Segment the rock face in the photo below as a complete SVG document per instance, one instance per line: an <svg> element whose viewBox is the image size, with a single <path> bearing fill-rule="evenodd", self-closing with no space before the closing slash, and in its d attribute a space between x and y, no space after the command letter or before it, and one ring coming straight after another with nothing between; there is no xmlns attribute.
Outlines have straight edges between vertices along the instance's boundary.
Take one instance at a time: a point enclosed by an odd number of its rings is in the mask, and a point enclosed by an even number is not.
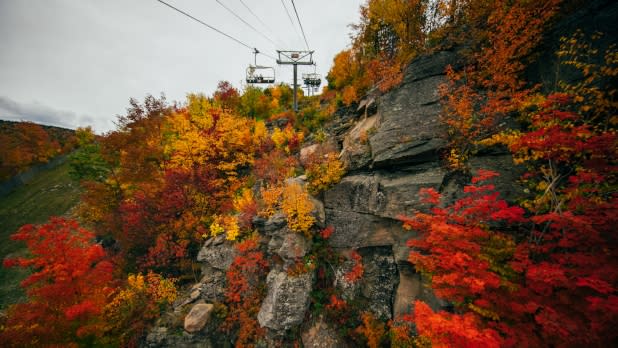
<svg viewBox="0 0 618 348"><path fill-rule="evenodd" d="M347 261L340 265L335 271L335 286L341 293L344 300L349 301L355 301L361 304L362 307L372 312L376 318L391 319L393 314L392 309L399 280L397 266L392 251L391 247L368 247L357 250L362 258L361 262L363 266L363 276L357 281L351 282L346 279L346 276L351 270L354 265L352 261Z"/></svg>
<svg viewBox="0 0 618 348"><path fill-rule="evenodd" d="M263 302L257 317L259 323L262 327L266 327L275 330L285 330L301 324L309 305L309 296L312 289L313 281L313 273L307 273L296 276L289 276L285 271L273 270L268 274L267 281L268 293Z"/></svg>
<svg viewBox="0 0 618 348"><path fill-rule="evenodd" d="M185 318L184 323L184 328L186 332L193 333L199 331L204 328L210 319L212 311L214 307L212 304L201 303L193 306L191 310Z"/></svg>
<svg viewBox="0 0 618 348"><path fill-rule="evenodd" d="M334 230L328 241L334 251L343 255L355 250L362 256L363 276L355 282L348 282L345 276L355 264L348 260L334 267L334 285L346 301L360 305L382 319L395 319L411 312L415 301L420 299L436 311L449 305L434 295L425 278L408 261L410 250L405 242L416 237L415 231L405 231L397 217L428 209L419 200L418 193L421 188L431 187L440 191L449 203L462 196L462 188L470 182L470 176L447 172L440 163L440 155L446 144L446 130L438 117L441 111L439 85L446 81L445 68L448 64L458 70L465 62L454 52L445 51L419 57L406 68L402 84L385 95L372 94L358 105L338 110L334 116L337 122L324 126L348 171L348 175L337 185L321 194L320 200L313 199L318 227L333 226ZM338 328L321 317L309 312L310 297L316 278L312 272L291 276L287 272L311 253L311 241L287 228L285 215L278 213L268 219L256 218L252 221L260 236L260 246L270 263L271 269L266 279L267 295L261 304L257 319L260 326L268 330L266 342L275 342L288 334L300 332L303 347L347 347L338 334ZM150 347L195 347L232 346L234 338L213 334L217 316L211 318L212 306L201 302L222 303L224 298L225 272L237 255L234 246L219 236L208 240L198 254L198 261L202 263L202 280L189 289L174 309L174 325L159 323L146 337L144 345ZM564 18L560 18L552 30L546 33L537 61L526 68L526 78L533 83L542 83L546 92L555 87L557 64L556 52L561 36L570 36L579 27L587 34L603 30L606 34L600 40L601 52L613 42L618 35L615 19L618 13L618 2L609 0L591 0ZM522 196L523 189L516 182L525 169L514 166L507 150L494 147L480 149L470 160L471 176L481 168L500 172L494 183L502 198L509 200ZM301 149L300 160L305 164L318 149L316 144ZM570 81L579 77L567 69L560 69L559 79ZM288 120L282 120L277 124L280 128ZM302 178L294 178L299 184L304 184Z"/></svg>

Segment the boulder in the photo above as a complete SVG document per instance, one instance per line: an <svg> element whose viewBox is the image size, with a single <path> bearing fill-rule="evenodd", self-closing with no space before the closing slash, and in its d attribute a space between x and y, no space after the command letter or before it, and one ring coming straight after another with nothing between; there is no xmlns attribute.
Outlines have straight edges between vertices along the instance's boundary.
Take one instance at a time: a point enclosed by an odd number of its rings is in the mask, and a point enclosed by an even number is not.
<svg viewBox="0 0 618 348"><path fill-rule="evenodd" d="M306 165L312 157L318 150L320 148L320 144L312 144L301 148L299 158L300 162L302 165Z"/></svg>
<svg viewBox="0 0 618 348"><path fill-rule="evenodd" d="M301 324L305 315L306 310L308 309L313 280L313 273L307 273L295 276L289 276L286 272L272 269L267 277L267 284L268 292L266 297L263 301L259 312L257 318L260 325L276 331L286 330Z"/></svg>
<svg viewBox="0 0 618 348"><path fill-rule="evenodd" d="M214 237L206 243L199 252L197 256L197 261L204 263L216 269L223 270L227 270L237 255L237 250L231 242L225 240L223 235Z"/></svg>
<svg viewBox="0 0 618 348"><path fill-rule="evenodd" d="M213 304L200 303L193 306L190 311L185 318L184 323L184 330L190 333L194 333L200 331L209 321L214 307Z"/></svg>

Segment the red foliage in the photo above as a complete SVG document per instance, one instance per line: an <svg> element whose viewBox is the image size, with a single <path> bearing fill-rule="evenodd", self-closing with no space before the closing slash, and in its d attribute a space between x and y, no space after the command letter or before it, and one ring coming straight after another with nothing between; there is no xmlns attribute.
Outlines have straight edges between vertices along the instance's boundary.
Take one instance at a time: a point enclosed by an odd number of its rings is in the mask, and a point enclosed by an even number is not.
<svg viewBox="0 0 618 348"><path fill-rule="evenodd" d="M353 263L352 269L343 276L349 282L353 283L359 280L363 276L364 272L364 268L362 262L362 256L355 250L351 252L350 257Z"/></svg>
<svg viewBox="0 0 618 348"><path fill-rule="evenodd" d="M414 250L410 255L410 260L421 271L431 274L432 286L437 295L456 304L456 314L434 313L424 304L417 302L414 319L420 334L430 339L433 345L456 346L515 346L536 346L543 345L570 346L610 342L617 336L612 329L618 321L618 311L615 285L618 281L617 252L613 231L618 213L615 195L606 202L585 194L575 201L585 200L586 205L575 210L541 213L528 219L521 208L509 205L498 198L491 185L482 185L484 180L496 174L482 170L481 176L472 180L475 184L464 188L467 196L444 208L434 207L430 213L418 213L412 218L402 218L405 227L421 231L421 237L408 243ZM526 232L533 223L535 227L528 238L517 243L508 230ZM427 201L436 204L440 196L430 188L423 192ZM570 184L595 179L596 175L589 175L582 178L570 180ZM577 190L567 185L564 190L574 197Z"/></svg>
<svg viewBox="0 0 618 348"><path fill-rule="evenodd" d="M75 221L54 217L47 223L39 226L25 225L10 238L25 242L31 255L27 258L5 259L4 267L16 267L31 268L34 272L22 282L28 296L28 302L11 306L5 326L0 333L1 341L14 346L23 346L38 345L43 343L63 345L76 342L88 335L97 335L101 333L101 323L97 321L108 295L112 293L112 275L113 265L105 260L106 256L101 246L93 243L94 234L80 227Z"/></svg>
<svg viewBox="0 0 618 348"><path fill-rule="evenodd" d="M263 296L264 287L260 285L268 269L268 262L264 259L264 255L258 248L258 237L257 235L240 243L236 246L240 254L236 257L226 273L227 280L226 297L229 307L229 311L226 320L222 326L222 329L227 331L238 330L238 338L236 343L236 347L244 347L250 344L265 333L257 321L257 316Z"/></svg>
<svg viewBox="0 0 618 348"><path fill-rule="evenodd" d="M332 226L327 226L327 227L323 229L320 233L321 238L325 239L325 240L330 238L330 237L334 231L334 227Z"/></svg>
<svg viewBox="0 0 618 348"><path fill-rule="evenodd" d="M268 184L276 184L291 176L291 174L298 165L298 161L295 156L286 155L285 152L279 149L274 149L274 150L267 152L260 158L255 160L254 165L254 172L258 178L265 180Z"/></svg>

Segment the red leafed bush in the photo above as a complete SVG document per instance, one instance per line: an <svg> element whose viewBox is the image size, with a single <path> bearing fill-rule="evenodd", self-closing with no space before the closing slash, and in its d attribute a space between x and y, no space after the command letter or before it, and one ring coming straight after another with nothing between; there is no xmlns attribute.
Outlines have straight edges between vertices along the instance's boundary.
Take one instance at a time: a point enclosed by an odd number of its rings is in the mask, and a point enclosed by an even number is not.
<svg viewBox="0 0 618 348"><path fill-rule="evenodd" d="M80 227L75 221L54 217L47 223L39 226L25 225L10 238L26 243L31 256L4 260L4 267L19 267L32 269L33 273L22 282L28 296L27 302L14 305L9 309L6 323L0 330L0 341L11 346L35 346L43 344L58 345L70 345L85 339L89 336L96 336L101 333L102 325L99 316L109 294L113 292L112 283L112 275L113 265L106 260L106 255L102 247L94 242L94 234Z"/></svg>

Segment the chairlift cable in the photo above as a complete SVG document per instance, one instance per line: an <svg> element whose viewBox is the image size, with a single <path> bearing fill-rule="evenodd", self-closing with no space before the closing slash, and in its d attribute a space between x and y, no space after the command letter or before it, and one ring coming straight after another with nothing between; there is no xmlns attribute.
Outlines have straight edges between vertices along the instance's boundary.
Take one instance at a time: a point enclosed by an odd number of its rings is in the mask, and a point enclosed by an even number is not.
<svg viewBox="0 0 618 348"><path fill-rule="evenodd" d="M243 0L239 0L240 2L256 20L271 34L275 33L274 32L265 22L261 20L261 19ZM281 46L287 46L288 44L283 40L275 35L274 37L280 44L284 44Z"/></svg>
<svg viewBox="0 0 618 348"><path fill-rule="evenodd" d="M162 0L155 0L170 8L201 24L218 33L230 39L243 46L252 50L255 50L255 48L236 38L199 19L180 9ZM274 60L276 60L276 58L270 55L265 53L259 52L261 54Z"/></svg>
<svg viewBox="0 0 618 348"><path fill-rule="evenodd" d="M218 4L237 18L254 31L270 42L276 47L277 47L277 43L276 43L271 39L267 36L259 31L253 26L237 14L231 9L224 4L219 0L215 0Z"/></svg>
<svg viewBox="0 0 618 348"><path fill-rule="evenodd" d="M282 4L284 8L290 22L295 31L299 38L302 38L298 32L298 31L296 27L286 5L285 4L284 0L281 0L281 4Z"/></svg>
<svg viewBox="0 0 618 348"><path fill-rule="evenodd" d="M310 50L304 30L301 22L295 5L294 0L291 0L291 2L293 6L294 11L296 15L297 20L301 30L303 38L307 48L307 50Z"/></svg>

